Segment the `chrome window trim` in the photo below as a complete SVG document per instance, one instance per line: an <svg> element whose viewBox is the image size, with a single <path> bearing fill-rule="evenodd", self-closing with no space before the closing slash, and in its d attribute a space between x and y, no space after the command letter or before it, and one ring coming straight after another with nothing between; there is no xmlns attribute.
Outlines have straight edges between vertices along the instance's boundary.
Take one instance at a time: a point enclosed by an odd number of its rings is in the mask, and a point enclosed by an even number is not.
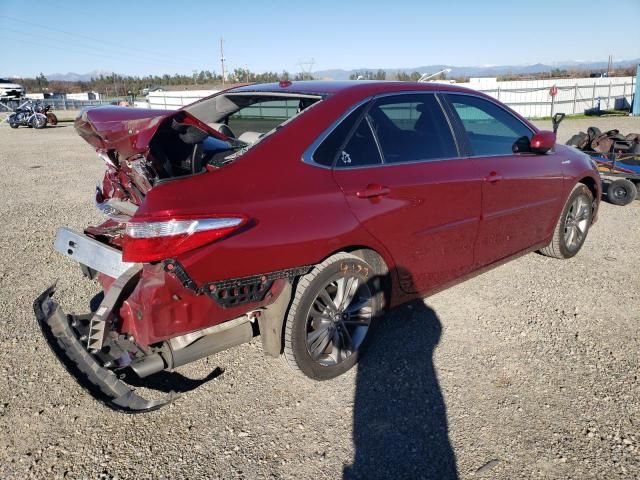
<svg viewBox="0 0 640 480"><path fill-rule="evenodd" d="M335 129L343 121L352 113L361 106L371 101L375 97L367 97L351 107L347 110L318 136L314 142L302 153L302 161L307 164L320 168L331 170L333 169L333 164L328 166L316 162L313 157L314 152L320 145Z"/></svg>
<svg viewBox="0 0 640 480"><path fill-rule="evenodd" d="M458 144L458 140L448 115L441 101L440 96L449 94L454 95L461 95L468 96L484 100L494 105L499 108L519 122L534 135L536 133L531 127L500 104L497 100L490 97L486 98L475 93L471 92L467 92L443 90L409 90L397 92L387 92L370 96L360 101L352 106L320 134L317 138L302 154L302 161L305 163L315 167L330 170L334 170L334 166L328 166L317 163L313 158L315 151L319 146L347 116L362 105L377 99L393 96L423 94L431 94L435 95L446 119L458 152L458 156L389 163L385 163L382 155L382 163L348 167L341 167L337 170L343 170L369 168L374 168L422 163L479 158L488 158L513 156L515 154L485 155L462 155ZM377 144L377 137L374 133L374 138Z"/></svg>

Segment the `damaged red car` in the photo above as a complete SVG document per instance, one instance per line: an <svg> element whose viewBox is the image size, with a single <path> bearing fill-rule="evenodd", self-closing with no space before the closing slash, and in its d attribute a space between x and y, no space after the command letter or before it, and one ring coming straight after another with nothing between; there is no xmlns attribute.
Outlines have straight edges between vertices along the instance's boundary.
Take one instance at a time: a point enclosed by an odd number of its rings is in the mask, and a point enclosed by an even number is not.
<svg viewBox="0 0 640 480"><path fill-rule="evenodd" d="M230 89L173 112L112 107L84 110L74 123L78 134L96 150L107 171L96 191L95 205L105 214L104 222L79 232L60 227L55 242L56 249L78 263L87 278L100 282L104 294L95 310L83 315L67 315L54 299L55 285L48 289L33 303L37 319L52 349L78 381L96 397L116 409L144 412L173 400L147 401L121 379L123 373L145 377L166 369L172 369L261 336L264 354L283 358L294 371L317 380L331 379L353 367L372 335L374 326L388 308L442 289L521 254L537 250L557 258L570 258L579 251L596 216L601 189L598 173L587 155L555 143L555 134L537 128L501 103L480 93L449 85L402 82L310 82L251 85Z"/></svg>

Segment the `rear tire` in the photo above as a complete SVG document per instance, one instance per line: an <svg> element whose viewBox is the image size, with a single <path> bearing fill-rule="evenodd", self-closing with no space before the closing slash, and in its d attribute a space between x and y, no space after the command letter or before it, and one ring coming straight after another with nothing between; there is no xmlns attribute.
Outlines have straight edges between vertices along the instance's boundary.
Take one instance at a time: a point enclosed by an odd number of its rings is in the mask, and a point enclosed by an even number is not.
<svg viewBox="0 0 640 480"><path fill-rule="evenodd" d="M381 278L371 265L360 258L348 253L337 253L319 264L309 273L300 278L285 322L283 360L294 371L315 380L328 380L343 374L356 364L372 335L372 331L378 317L383 310L384 296L379 294L383 289Z"/></svg>
<svg viewBox="0 0 640 480"><path fill-rule="evenodd" d="M47 116L47 123L52 126L56 126L58 122L57 116L53 113L52 112L48 112L46 116Z"/></svg>
<svg viewBox="0 0 640 480"><path fill-rule="evenodd" d="M635 184L627 179L621 178L613 181L608 185L607 192L607 201L615 205L624 206L632 202L636 197L638 192Z"/></svg>
<svg viewBox="0 0 640 480"><path fill-rule="evenodd" d="M542 254L551 257L561 259L567 259L576 255L582 247L586 238L592 221L593 211L593 194L586 185L579 183L573 189L564 207L554 231L551 243L539 251Z"/></svg>

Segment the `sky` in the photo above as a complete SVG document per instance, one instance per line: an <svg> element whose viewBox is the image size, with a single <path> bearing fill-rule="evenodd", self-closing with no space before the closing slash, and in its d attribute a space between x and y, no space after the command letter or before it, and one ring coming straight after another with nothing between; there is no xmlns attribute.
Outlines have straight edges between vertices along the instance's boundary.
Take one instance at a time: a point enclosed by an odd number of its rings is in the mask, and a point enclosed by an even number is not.
<svg viewBox="0 0 640 480"><path fill-rule="evenodd" d="M98 70L137 75L172 73L192 74L194 70L220 70L220 38L223 37L227 69L246 68L256 72L279 71L300 72L313 59L313 70L368 68L406 68L438 64L459 66L520 65L578 60L606 61L610 53L616 61L640 58L640 29L633 26L629 19L640 19L640 0L592 1L587 0L431 1L376 0L302 1L128 0L91 1L83 0L0 0L0 77L74 72L82 74ZM607 18L600 19L599 11Z"/></svg>

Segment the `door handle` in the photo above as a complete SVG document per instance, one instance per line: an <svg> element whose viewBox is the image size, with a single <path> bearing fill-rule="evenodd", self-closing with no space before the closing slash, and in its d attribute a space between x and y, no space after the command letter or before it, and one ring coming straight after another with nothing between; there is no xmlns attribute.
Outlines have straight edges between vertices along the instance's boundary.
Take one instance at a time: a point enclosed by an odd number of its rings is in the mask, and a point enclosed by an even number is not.
<svg viewBox="0 0 640 480"><path fill-rule="evenodd" d="M359 198L373 198L387 195L391 192L390 188L382 185L376 184L370 184L364 189L356 192L356 196Z"/></svg>
<svg viewBox="0 0 640 480"><path fill-rule="evenodd" d="M489 182L490 183L495 183L501 180L503 180L503 176L494 171L491 171L489 175L484 178L484 180Z"/></svg>

